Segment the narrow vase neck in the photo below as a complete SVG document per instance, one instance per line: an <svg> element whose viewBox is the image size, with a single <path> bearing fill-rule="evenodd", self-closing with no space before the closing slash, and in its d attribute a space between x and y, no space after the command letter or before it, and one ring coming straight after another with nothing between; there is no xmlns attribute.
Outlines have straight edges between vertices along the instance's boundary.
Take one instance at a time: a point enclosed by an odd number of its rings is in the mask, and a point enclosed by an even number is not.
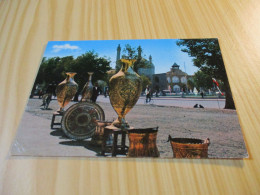
<svg viewBox="0 0 260 195"><path fill-rule="evenodd" d="M70 72L65 74L67 75L66 79L67 81L74 80L74 76L78 73L74 73Z"/></svg>
<svg viewBox="0 0 260 195"><path fill-rule="evenodd" d="M124 72L126 72L129 68L130 66L131 68L131 65L124 63L123 62L121 70Z"/></svg>
<svg viewBox="0 0 260 195"><path fill-rule="evenodd" d="M121 59L122 65L121 69L124 73L125 72L131 67L132 67L132 66L136 60L132 59L128 60L130 59Z"/></svg>
<svg viewBox="0 0 260 195"><path fill-rule="evenodd" d="M89 81L93 80L92 79L93 72L88 72L89 76Z"/></svg>

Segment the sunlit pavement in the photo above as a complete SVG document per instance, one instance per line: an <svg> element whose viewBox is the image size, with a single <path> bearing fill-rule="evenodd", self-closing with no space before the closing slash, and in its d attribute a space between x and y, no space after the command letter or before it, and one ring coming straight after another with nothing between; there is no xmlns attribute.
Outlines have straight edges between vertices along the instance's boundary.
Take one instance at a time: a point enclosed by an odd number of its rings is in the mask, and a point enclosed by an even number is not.
<svg viewBox="0 0 260 195"><path fill-rule="evenodd" d="M153 97L151 103L155 105L162 106L173 106L186 108L190 108L194 107L195 104L201 105L205 108L214 108L223 109L225 105L225 99L204 99L182 98L162 97L157 97L159 98ZM103 95L99 95L97 101L102 102L109 102L109 98L107 95L106 99ZM138 101L137 104L146 104L145 97L143 96L141 96Z"/></svg>
<svg viewBox="0 0 260 195"><path fill-rule="evenodd" d="M211 101L218 101L216 100L207 100L167 99L156 99L155 103L163 102L177 106L179 107L149 105L145 105L145 97L141 97L138 104L127 114L126 119L131 126L138 128L157 127L158 125L159 129L157 136L157 145L161 157L168 157L172 158L173 153L170 144L167 140L169 134L173 137L179 137L210 138L209 158L229 158L233 157L238 158L246 157L246 151L241 130L240 130L238 118L235 110L217 109L181 108L180 103L188 108L188 103L193 104L198 103L202 104ZM58 129L54 130L50 128L51 120L53 112L57 110L59 106L56 99L51 100L48 111L41 108L42 100L37 98L29 100L15 138L11 153L13 155L42 156L86 156L93 157L100 156L101 147L92 147L89 140L77 141L67 138L64 134L62 130ZM105 113L105 120L110 121L116 119L117 115L109 102L109 97L105 98L102 95L97 98L97 103L101 106ZM65 109L67 109L76 102L70 102Z"/></svg>

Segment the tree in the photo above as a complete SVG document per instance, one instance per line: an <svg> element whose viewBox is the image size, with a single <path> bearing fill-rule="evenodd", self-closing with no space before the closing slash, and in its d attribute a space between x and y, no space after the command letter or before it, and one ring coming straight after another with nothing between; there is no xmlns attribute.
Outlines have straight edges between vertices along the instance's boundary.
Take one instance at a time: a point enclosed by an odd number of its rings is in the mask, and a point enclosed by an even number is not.
<svg viewBox="0 0 260 195"><path fill-rule="evenodd" d="M226 94L226 101L225 108L228 109L235 109L235 107L227 76L219 45L217 39L191 39L187 40L183 39L177 42L178 47L179 46L183 46L185 47L181 50L184 52L188 53L189 56L194 57L193 61L195 66L199 68L202 72L208 75L212 78L212 77L220 80L224 83L224 90Z"/></svg>
<svg viewBox="0 0 260 195"><path fill-rule="evenodd" d="M94 72L92 79L93 83L99 80L103 80L107 82L107 71L111 69L110 65L110 61L108 59L101 57L99 57L97 53L94 53L94 51L89 51L77 57L74 61L74 63L71 63L69 67L68 65L67 71L72 72L76 72L77 74L75 77L75 81L77 82L79 86L79 90L81 90L89 79L88 72Z"/></svg>
<svg viewBox="0 0 260 195"><path fill-rule="evenodd" d="M187 83L187 87L189 90L193 90L195 86L194 82L190 79L188 79Z"/></svg>
<svg viewBox="0 0 260 195"><path fill-rule="evenodd" d="M133 65L133 70L138 73L138 69L141 68L150 68L151 66L148 60L142 58L141 55L143 51L143 50L140 45L137 49L128 44L126 44L124 50L123 48L123 53L122 58L125 59L134 59L136 60ZM117 73L120 69L122 65L121 61L120 60L116 62L116 71Z"/></svg>
<svg viewBox="0 0 260 195"><path fill-rule="evenodd" d="M79 56L75 59L71 56L62 57L62 58L58 57L48 58L50 59L43 58L38 74L36 78L35 84L42 84L47 85L54 82L57 84L64 80L66 77L66 72L76 72L75 80L79 86L79 90L82 90L83 87L88 80L88 72L94 72L92 81L94 82L98 80L103 80L107 82L108 81L107 76L107 71L111 69L109 60L103 57L99 57L94 51L89 51Z"/></svg>
<svg viewBox="0 0 260 195"><path fill-rule="evenodd" d="M202 89L201 88L205 90L210 89L214 86L213 85L212 79L209 75L204 73L205 72L199 71L195 73L193 78L195 87L198 89Z"/></svg>
<svg viewBox="0 0 260 195"><path fill-rule="evenodd" d="M122 58L127 59L137 59L138 56L136 52L137 51L136 48L131 47L129 44L126 44L124 49L123 50L124 55L123 53Z"/></svg>
<svg viewBox="0 0 260 195"><path fill-rule="evenodd" d="M142 88L143 90L146 88L147 84L148 86L151 85L151 81L150 80L147 76L143 75L140 76L142 80Z"/></svg>

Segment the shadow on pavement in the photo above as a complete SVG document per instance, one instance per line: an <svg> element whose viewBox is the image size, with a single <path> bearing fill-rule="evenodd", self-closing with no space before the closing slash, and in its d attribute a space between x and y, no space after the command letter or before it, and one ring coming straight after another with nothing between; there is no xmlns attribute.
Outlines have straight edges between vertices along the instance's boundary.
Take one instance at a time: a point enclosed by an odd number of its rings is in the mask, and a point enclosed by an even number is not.
<svg viewBox="0 0 260 195"><path fill-rule="evenodd" d="M96 156L102 156L101 153L101 146L96 146L91 143L91 141L85 140L70 140L61 129L56 129L49 134L53 136L57 136L61 139L69 140L71 141L62 141L58 143L62 145L73 146L78 146L83 147L88 150L90 150L96 152Z"/></svg>
<svg viewBox="0 0 260 195"><path fill-rule="evenodd" d="M101 147L98 147L91 144L91 141L79 140L73 140L69 141L63 141L58 143L62 145L73 146L80 146L92 151L96 152L97 153L96 156L102 156L100 155L101 153Z"/></svg>
<svg viewBox="0 0 260 195"><path fill-rule="evenodd" d="M43 108L39 108L42 110L54 110L51 108L45 108L47 109Z"/></svg>
<svg viewBox="0 0 260 195"><path fill-rule="evenodd" d="M50 135L55 136L59 136L61 140L62 139L69 139L61 129L57 129L55 130L50 133Z"/></svg>

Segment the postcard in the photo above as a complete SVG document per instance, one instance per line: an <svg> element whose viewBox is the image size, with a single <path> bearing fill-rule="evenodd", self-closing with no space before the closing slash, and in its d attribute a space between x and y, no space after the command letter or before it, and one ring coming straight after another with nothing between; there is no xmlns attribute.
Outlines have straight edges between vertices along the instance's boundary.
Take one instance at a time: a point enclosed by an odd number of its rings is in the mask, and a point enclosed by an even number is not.
<svg viewBox="0 0 260 195"><path fill-rule="evenodd" d="M50 41L47 45L21 121L10 154L17 156L33 156L98 157L107 158L111 157L130 158L224 158L240 159L248 156L234 102L218 40L219 39L176 39L120 40L72 41Z"/></svg>

